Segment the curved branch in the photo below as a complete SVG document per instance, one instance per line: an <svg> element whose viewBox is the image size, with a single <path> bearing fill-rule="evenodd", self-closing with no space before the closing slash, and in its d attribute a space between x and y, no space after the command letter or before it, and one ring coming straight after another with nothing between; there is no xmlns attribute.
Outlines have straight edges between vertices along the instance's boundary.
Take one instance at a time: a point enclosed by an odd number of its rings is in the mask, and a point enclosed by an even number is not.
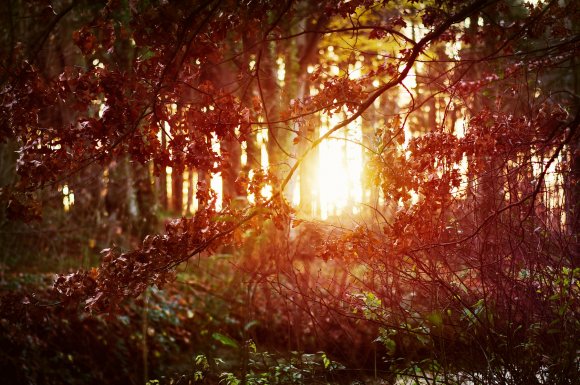
<svg viewBox="0 0 580 385"><path fill-rule="evenodd" d="M421 39L413 48L404 68L397 77L380 87L365 100L354 114L336 125L312 143L309 147L298 159L280 186L276 195L280 195L306 157L308 153L318 146L322 142L338 130L346 126L360 116L371 106L376 99L388 90L401 83L406 77L420 54L427 45L440 36L452 25L463 20L471 14L495 2L496 0L491 1L485 0L480 0L475 2L458 13L448 19Z"/></svg>

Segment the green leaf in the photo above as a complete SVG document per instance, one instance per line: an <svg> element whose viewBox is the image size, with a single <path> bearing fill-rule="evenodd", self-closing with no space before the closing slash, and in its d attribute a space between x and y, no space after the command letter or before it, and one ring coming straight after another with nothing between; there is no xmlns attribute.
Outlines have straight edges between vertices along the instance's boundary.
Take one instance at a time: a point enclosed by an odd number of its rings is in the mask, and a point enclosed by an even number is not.
<svg viewBox="0 0 580 385"><path fill-rule="evenodd" d="M434 325L438 327L442 326L443 322L442 316L440 312L436 311L434 311L427 316L427 319Z"/></svg>
<svg viewBox="0 0 580 385"><path fill-rule="evenodd" d="M238 343L230 337L217 332L212 333L212 338L226 346L229 346L238 349L239 347Z"/></svg>
<svg viewBox="0 0 580 385"><path fill-rule="evenodd" d="M249 321L244 327L244 330L247 331L248 331L253 327L259 324L260 323L256 320L251 320L253 321Z"/></svg>
<svg viewBox="0 0 580 385"><path fill-rule="evenodd" d="M328 358L324 352L321 357L323 362L324 367L325 369L329 367L331 363L331 362Z"/></svg>
<svg viewBox="0 0 580 385"><path fill-rule="evenodd" d="M384 338L382 342L387 350L389 355L394 355L396 351L396 342L392 339L388 338Z"/></svg>

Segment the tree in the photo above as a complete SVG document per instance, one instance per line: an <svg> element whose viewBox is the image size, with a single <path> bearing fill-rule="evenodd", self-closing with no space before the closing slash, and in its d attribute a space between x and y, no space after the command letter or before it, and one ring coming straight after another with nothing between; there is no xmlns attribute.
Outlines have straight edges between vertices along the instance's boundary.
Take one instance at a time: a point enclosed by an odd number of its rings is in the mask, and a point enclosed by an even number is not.
<svg viewBox="0 0 580 385"><path fill-rule="evenodd" d="M205 1L196 2L112 1L88 5L81 1L44 3L9 2L3 29L2 89L1 113L5 147L18 146L17 178L7 177L1 194L9 220L33 220L39 215L34 199L92 167L108 167L114 162L141 165L133 170L153 171L164 187L166 167L173 167L174 208L181 215L183 170L197 170L197 213L167 223L166 234L146 236L141 246L125 252L109 247L98 270L58 277L55 287L70 299L82 299L90 309L105 309L153 284L160 286L171 280L176 266L198 253L240 242L246 230L262 226L267 219L287 231L298 217L286 199L289 184L300 174L301 208L310 215L314 211L308 182L317 147L358 119L362 120L368 167L365 178L377 191L365 203L371 210L360 226L329 235L315 257L340 261L349 273L364 265L366 272L352 283L353 292L364 293L359 302L337 297L338 302L363 309L364 317L380 325L380 338L395 369L404 350L415 349L413 365L467 368L491 381L566 381L577 367L573 344L560 351L546 348L548 341L579 333L577 318L578 240L578 63L579 9L576 1L522 2L503 0L390 2L386 1ZM75 53L64 52L65 66L57 66L49 54L57 42L64 42L72 24ZM461 360L466 350L471 358L492 352L498 363L491 371ZM47 28L22 29L23 14L51 15ZM531 361L526 341L534 341L552 361L546 365ZM266 130L269 168L263 170L257 131ZM210 176L221 173L223 180L223 209L218 208L219 196L211 189ZM319 120L330 116L344 117L320 136ZM530 327L553 321L544 334L532 334ZM321 297L316 287L308 286L303 298ZM468 344L478 340L482 351L471 351ZM239 154L244 147L248 161L244 167ZM324 54L331 46L337 54L334 59ZM132 174L136 184L148 177ZM361 67L359 77L351 76L355 66ZM267 185L274 191L271 195L262 193ZM285 77L278 76L284 63Z"/></svg>

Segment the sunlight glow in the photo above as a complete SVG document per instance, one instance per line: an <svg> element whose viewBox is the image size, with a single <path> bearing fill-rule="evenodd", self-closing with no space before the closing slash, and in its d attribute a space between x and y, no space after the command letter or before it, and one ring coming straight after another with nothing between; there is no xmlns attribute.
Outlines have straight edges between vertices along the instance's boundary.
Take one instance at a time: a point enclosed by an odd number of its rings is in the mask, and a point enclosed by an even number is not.
<svg viewBox="0 0 580 385"><path fill-rule="evenodd" d="M445 54L449 57L455 60L459 60L460 58L459 52L460 53L462 46L462 44L461 40L456 41L454 41L445 43Z"/></svg>
<svg viewBox="0 0 580 385"><path fill-rule="evenodd" d="M192 214L196 212L198 208L198 204L197 199L195 199L197 188L198 177L198 173L192 169L186 169L183 176L182 199L182 205L183 209L182 215L187 215ZM189 201L189 193L193 197Z"/></svg>
<svg viewBox="0 0 580 385"><path fill-rule="evenodd" d="M217 210L221 210L223 202L223 181L220 173L213 173L211 176L210 186L212 190L214 190L217 196L216 207ZM215 133L212 133L212 140L211 138L212 150L218 155L222 154L221 153L219 139Z"/></svg>
<svg viewBox="0 0 580 385"><path fill-rule="evenodd" d="M566 224L566 211L561 209L565 204L565 198L564 189L560 187L564 185L561 173L558 170L563 159L561 155L555 158L548 168L549 158L540 157L536 155L532 155L531 159L532 171L536 181L544 172L544 188L541 190L544 195L543 200L544 205L539 207L538 209L543 209L562 224Z"/></svg>
<svg viewBox="0 0 580 385"><path fill-rule="evenodd" d="M286 73L285 64L283 57L279 57L276 61L277 65L277 78L281 87L285 86L285 77Z"/></svg>
<svg viewBox="0 0 580 385"><path fill-rule="evenodd" d="M168 166L166 166L166 192L169 202L172 202L173 191L172 176L172 171L173 171L172 167Z"/></svg>
<svg viewBox="0 0 580 385"><path fill-rule="evenodd" d="M268 136L267 128L261 128L257 133L256 137L258 145L260 148L260 161L261 169L266 172L270 167L267 148ZM266 185L260 190L260 194L263 198L268 199L272 197L273 193L273 187L270 185ZM248 201L253 204L256 202L254 194L248 194ZM250 170L248 174L249 179L252 180L254 175L254 171Z"/></svg>
<svg viewBox="0 0 580 385"><path fill-rule="evenodd" d="M295 184L294 182L292 193L292 203L294 207L298 207L300 203L300 178L298 174L297 178L297 182Z"/></svg>
<svg viewBox="0 0 580 385"><path fill-rule="evenodd" d="M266 171L268 169L269 165L269 161L267 148L266 143L268 140L268 136L267 129L263 129L258 132L257 139L258 137L258 143L260 147L261 155L261 166L262 170Z"/></svg>
<svg viewBox="0 0 580 385"><path fill-rule="evenodd" d="M466 198L467 194L468 180L468 160L466 155L464 154L461 161L457 164L454 164L454 168L458 170L461 176L460 186L456 187L452 187L451 190L452 195L457 198ZM453 128L453 133L457 138L461 138L465 137L466 131L466 121L464 117L468 113L462 108L459 116L455 122L455 126Z"/></svg>
<svg viewBox="0 0 580 385"><path fill-rule="evenodd" d="M241 166L244 167L246 166L248 162L247 143L248 142L244 141L241 144L241 158L240 163L241 161Z"/></svg>
<svg viewBox="0 0 580 385"><path fill-rule="evenodd" d="M74 194L70 188L69 190L69 186L65 184L62 188L63 198L63 203L64 211L67 212L69 211L72 205L74 205L75 199Z"/></svg>
<svg viewBox="0 0 580 385"><path fill-rule="evenodd" d="M321 143L319 147L318 181L320 193L319 197L320 217L324 219L343 214L357 214L360 210L358 205L362 199L362 172L363 166L362 149L358 143L362 140L361 118L359 118L346 128L338 132L336 136ZM335 114L331 116L323 115L320 135L324 135L331 128L345 118L340 114Z"/></svg>

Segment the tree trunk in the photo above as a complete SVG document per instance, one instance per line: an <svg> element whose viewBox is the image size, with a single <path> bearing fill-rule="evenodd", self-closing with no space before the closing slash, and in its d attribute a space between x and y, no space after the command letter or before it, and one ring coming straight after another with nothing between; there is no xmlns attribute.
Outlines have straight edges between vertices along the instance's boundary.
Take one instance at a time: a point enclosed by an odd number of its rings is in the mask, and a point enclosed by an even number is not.
<svg viewBox="0 0 580 385"><path fill-rule="evenodd" d="M159 172L158 182L159 186L158 192L159 196L158 197L161 208L164 211L168 211L169 207L168 197L167 192L167 171L165 166L161 166ZM161 134L161 147L164 152L167 147L167 141L165 132L162 129Z"/></svg>
<svg viewBox="0 0 580 385"><path fill-rule="evenodd" d="M183 166L176 165L173 169L171 174L172 182L172 201L171 208L173 212L177 215L181 216L183 209Z"/></svg>

